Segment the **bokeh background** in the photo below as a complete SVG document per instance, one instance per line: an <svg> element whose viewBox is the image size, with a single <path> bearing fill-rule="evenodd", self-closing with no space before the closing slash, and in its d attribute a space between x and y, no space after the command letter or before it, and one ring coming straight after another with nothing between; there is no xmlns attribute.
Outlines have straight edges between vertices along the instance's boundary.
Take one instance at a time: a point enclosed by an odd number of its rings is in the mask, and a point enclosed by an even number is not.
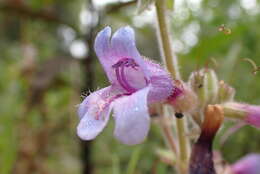
<svg viewBox="0 0 260 174"><path fill-rule="evenodd" d="M156 36L155 12L153 6L141 13L137 13L136 1L115 0L0 0L0 174L52 174L56 173L65 174L140 174L148 173L161 174L172 173L172 168L160 161L155 153L156 149L166 147L157 125L153 124L147 141L143 144L131 147L120 144L113 137L113 122L111 121L105 131L93 142L83 142L78 139L75 133L78 118L76 113L77 105L82 101L82 97L92 91L108 85L107 79L96 57L93 47L93 41L98 31L108 25L112 27L114 32L119 27L129 25L135 29L138 48L142 55L161 61ZM252 75L252 64L242 60L248 57L260 66L260 0L174 0L174 11L169 11L170 27L174 51L178 56L183 77L186 81L191 71L206 66L214 68L222 79L236 88L236 100L260 105L260 74ZM225 126L220 132L215 143L215 149L220 150L227 161L231 163L235 161L240 157L251 152L260 152L260 131L246 125L228 138L224 145L219 142L226 129L236 123L228 121ZM219 27L223 24L231 30L231 34L220 32Z"/></svg>

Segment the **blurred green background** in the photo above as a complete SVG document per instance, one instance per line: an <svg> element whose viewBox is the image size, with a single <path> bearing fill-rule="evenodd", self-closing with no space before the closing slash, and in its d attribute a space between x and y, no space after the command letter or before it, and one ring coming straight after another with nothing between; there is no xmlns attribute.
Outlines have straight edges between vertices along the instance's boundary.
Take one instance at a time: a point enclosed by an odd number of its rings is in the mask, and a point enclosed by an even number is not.
<svg viewBox="0 0 260 174"><path fill-rule="evenodd" d="M75 134L78 121L76 110L84 95L108 84L107 79L97 59L93 49L93 41L98 31L108 25L112 27L114 32L119 27L129 25L135 29L138 48L142 55L161 61L156 36L155 14L153 6L138 15L136 1L115 0L0 0L0 174L28 174L32 173L47 174L59 173L64 174L77 174L81 173L90 174L131 174L156 173L161 174L172 173L171 167L161 162L154 152L159 147L165 147L158 125L153 125L147 141L143 144L131 147L122 145L113 138L113 121L95 141L89 142L81 142ZM206 65L214 68L222 79L236 88L236 100L260 105L260 74L253 75L251 65L242 58L250 58L260 65L260 0L175 0L174 5L174 10L169 12L169 21L171 25L174 52L178 55L183 77L186 81L190 72ZM220 132L214 147L220 150L227 161L232 163L245 154L251 152L260 152L260 135L258 130L248 126L241 129L229 138L222 147L218 141L226 128L232 126L233 122L227 122L225 128ZM223 24L232 31L230 35L220 31L219 27Z"/></svg>

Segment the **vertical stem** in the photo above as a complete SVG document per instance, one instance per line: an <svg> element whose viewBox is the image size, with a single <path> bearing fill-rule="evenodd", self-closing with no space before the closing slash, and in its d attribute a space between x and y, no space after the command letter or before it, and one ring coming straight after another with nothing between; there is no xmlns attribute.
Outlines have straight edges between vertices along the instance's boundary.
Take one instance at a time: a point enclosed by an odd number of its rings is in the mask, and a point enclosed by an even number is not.
<svg viewBox="0 0 260 174"><path fill-rule="evenodd" d="M165 137L166 140L172 152L175 154L177 153L177 148L176 148L173 136L171 129L171 127L165 123L165 119L164 121L165 118L161 118L163 119L161 124L161 128Z"/></svg>
<svg viewBox="0 0 260 174"><path fill-rule="evenodd" d="M166 11L165 7L166 5L165 0L157 0L156 5L156 9L158 25L159 32L158 39L161 45L161 53L165 62L166 66L168 70L171 74L174 79L181 79L178 67L178 62L176 58L173 54L171 45L170 36L168 29L166 18Z"/></svg>
<svg viewBox="0 0 260 174"><path fill-rule="evenodd" d="M188 151L187 147L188 143L187 140L185 133L185 129L184 120L182 119L176 119L176 123L178 136L179 142L178 140L179 144L180 156L180 160L184 162L185 163L187 163L188 159Z"/></svg>
<svg viewBox="0 0 260 174"><path fill-rule="evenodd" d="M159 31L158 38L158 39L161 45L161 53L163 57L166 64L166 66L168 70L171 74L174 79L179 79L180 81L180 74L179 72L177 59L174 56L171 45L170 36L168 29L166 18L166 4L165 0L157 0L156 3L156 7L158 26ZM176 123L177 125L177 130L179 142L179 154L180 159L185 166L187 166L188 156L188 141L185 135L185 124L183 119L177 119Z"/></svg>
<svg viewBox="0 0 260 174"><path fill-rule="evenodd" d="M177 149L175 144L173 135L172 131L172 127L167 123L168 121L166 117L165 109L162 104L158 104L156 110L157 108L157 111L159 115L160 119L159 123L165 138L165 140L167 144L171 150L174 155L177 155Z"/></svg>

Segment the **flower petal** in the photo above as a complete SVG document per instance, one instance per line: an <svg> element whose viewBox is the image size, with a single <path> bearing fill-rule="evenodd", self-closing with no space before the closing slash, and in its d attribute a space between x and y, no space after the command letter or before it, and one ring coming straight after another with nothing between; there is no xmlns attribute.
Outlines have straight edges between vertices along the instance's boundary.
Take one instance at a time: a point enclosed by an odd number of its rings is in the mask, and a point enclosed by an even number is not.
<svg viewBox="0 0 260 174"><path fill-rule="evenodd" d="M259 174L260 170L260 154L249 154L241 159L231 166L231 169L234 174Z"/></svg>
<svg viewBox="0 0 260 174"><path fill-rule="evenodd" d="M110 46L111 29L110 27L105 27L104 29L97 34L95 41L95 46L94 46L96 53L99 58L101 62L102 64L103 62L104 61L108 61L105 58L109 59L111 57L107 57L109 56Z"/></svg>
<svg viewBox="0 0 260 174"><path fill-rule="evenodd" d="M80 105L78 111L79 116L81 119L79 124L77 128L77 133L80 138L84 140L89 140L93 139L103 130L107 123L109 119L109 117L111 110L110 99L110 87L108 87L97 91L89 95Z"/></svg>
<svg viewBox="0 0 260 174"><path fill-rule="evenodd" d="M132 145L141 143L144 140L148 133L150 126L150 118L148 113L147 98L148 93L150 89L149 85L148 87L142 89L136 92L129 96L125 96L118 99L113 102L114 113L115 121L115 127L114 134L117 139L123 143L128 145Z"/></svg>
<svg viewBox="0 0 260 174"><path fill-rule="evenodd" d="M158 64L146 59L145 58L146 68L147 66L147 71L152 75L150 79L151 85L151 89L149 92L148 99L148 103L151 103L160 101L164 100L172 94L173 88L174 86L173 81L169 73L165 70Z"/></svg>
<svg viewBox="0 0 260 174"><path fill-rule="evenodd" d="M111 107L106 107L102 112L101 114L103 118L99 119L95 119L95 117L89 113L86 113L86 114L81 120L77 128L77 133L79 137L83 140L91 140L95 138L104 128L107 124L111 110Z"/></svg>
<svg viewBox="0 0 260 174"><path fill-rule="evenodd" d="M95 45L94 48L99 60L103 67L111 83L115 81L116 80L115 75L114 68L113 70L112 65L116 63L121 58L113 56L112 55L110 46L111 28L109 27L107 27L100 31L96 37L95 41Z"/></svg>
<svg viewBox="0 0 260 174"><path fill-rule="evenodd" d="M134 59L137 64L141 67L146 77L149 78L148 70L147 72L146 69L145 63L136 47L135 40L135 36L134 31L131 27L127 26L128 27L123 27L117 30L113 35L111 41L111 51L113 56L118 57L121 59L124 58L130 58Z"/></svg>
<svg viewBox="0 0 260 174"><path fill-rule="evenodd" d="M260 106L252 105L245 105L244 108L247 112L247 115L245 119L246 123L250 124L251 125L257 127L255 128L260 128Z"/></svg>
<svg viewBox="0 0 260 174"><path fill-rule="evenodd" d="M89 106L88 104L89 98L89 97L86 97L79 106L78 109L78 115L81 120L87 111Z"/></svg>

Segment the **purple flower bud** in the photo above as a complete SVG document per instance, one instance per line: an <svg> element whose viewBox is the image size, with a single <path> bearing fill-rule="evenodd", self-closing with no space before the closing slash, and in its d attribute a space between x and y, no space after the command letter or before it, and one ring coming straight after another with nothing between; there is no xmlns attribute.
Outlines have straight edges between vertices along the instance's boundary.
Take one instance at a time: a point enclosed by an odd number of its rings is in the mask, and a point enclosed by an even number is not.
<svg viewBox="0 0 260 174"><path fill-rule="evenodd" d="M260 172L260 154L249 154L241 159L231 166L231 168L232 174L259 174Z"/></svg>
<svg viewBox="0 0 260 174"><path fill-rule="evenodd" d="M258 128L260 128L260 106L252 105L241 103L230 102L228 103L223 104L224 111L224 115L227 117L238 119L240 119L249 124Z"/></svg>
<svg viewBox="0 0 260 174"><path fill-rule="evenodd" d="M78 114L80 118L80 122L77 128L77 133L80 138L84 140L93 140L104 128L108 121L111 110L114 111L115 126L114 135L120 141L125 144L131 145L140 143L144 140L148 133L150 125L150 117L148 113L148 105L157 102L166 100L172 93L174 87L173 82L169 74L159 65L151 61L142 58L135 45L135 40L133 28L128 27L123 27L116 31L111 38L111 27L107 27L100 32L98 34L95 41L95 50L99 60L102 65L111 84L110 86L94 92L84 99L84 101L79 105Z"/></svg>

